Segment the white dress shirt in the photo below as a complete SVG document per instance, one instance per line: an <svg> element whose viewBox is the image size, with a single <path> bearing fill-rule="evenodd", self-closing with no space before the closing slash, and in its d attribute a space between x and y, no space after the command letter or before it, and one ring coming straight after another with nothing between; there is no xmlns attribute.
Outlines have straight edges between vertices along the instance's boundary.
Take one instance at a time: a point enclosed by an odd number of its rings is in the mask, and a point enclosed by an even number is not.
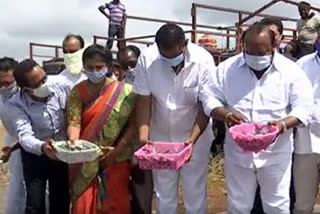
<svg viewBox="0 0 320 214"><path fill-rule="evenodd" d="M185 66L177 76L174 70L162 60L156 44L147 49L140 57L137 65L134 85L133 89L135 93L145 96L152 95L152 112L150 132L150 137L152 141L184 142L189 135L193 126L198 112L202 104L205 112L208 116L215 106L215 102L211 102L212 92L209 88L213 86L212 78L209 74L215 72L215 65L212 56L204 49L192 43L188 43L185 53ZM208 126L207 130L199 141L206 141L197 143L195 150L199 150L199 157L201 157L201 151L206 154L214 137L210 127Z"/></svg>
<svg viewBox="0 0 320 214"><path fill-rule="evenodd" d="M56 75L52 75L51 77L61 79L61 80L69 85L71 89L76 85L81 82L87 79L87 76L82 72L81 72L78 74L74 75L70 73L67 69L64 69L60 74Z"/></svg>
<svg viewBox="0 0 320 214"><path fill-rule="evenodd" d="M243 53L230 58L219 65L216 75L213 79L215 84L214 93L221 106L224 105L228 108L236 110L245 115L249 122L259 122L266 123L273 120L279 120L289 116L293 116L297 118L304 124L308 124L310 116L309 110L312 106L311 85L306 76L298 65L276 52L274 55L273 63L269 70L265 72L259 81L256 76L246 63ZM268 166L276 164L284 158L290 157L293 150L292 130L288 130L287 132L278 137L276 141L265 150L258 153L248 152L244 152L236 143L227 131L225 149L226 158L243 167L251 168L256 167Z"/></svg>
<svg viewBox="0 0 320 214"><path fill-rule="evenodd" d="M307 154L316 153L320 154L320 60L317 53L313 53L304 57L300 59L297 63L303 69L310 81L312 85L314 99L314 103L311 112L312 112L312 116L310 124L306 127L298 127L295 140L295 154Z"/></svg>

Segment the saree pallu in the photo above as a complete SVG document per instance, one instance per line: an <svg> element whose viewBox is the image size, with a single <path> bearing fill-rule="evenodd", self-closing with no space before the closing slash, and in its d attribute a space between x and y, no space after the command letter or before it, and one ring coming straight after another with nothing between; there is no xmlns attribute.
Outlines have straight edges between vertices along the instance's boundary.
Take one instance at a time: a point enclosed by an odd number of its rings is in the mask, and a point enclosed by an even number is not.
<svg viewBox="0 0 320 214"><path fill-rule="evenodd" d="M114 82L105 86L98 94L89 95L84 82L77 85L72 91L68 103L68 124L74 126L81 126L80 138L97 144L103 147L114 146L117 140L125 126L134 107L135 101L135 96L132 92L131 86L120 82ZM130 195L128 187L129 186L130 166L129 161L131 154L130 149L121 156L117 158L116 163L103 169L100 168L98 160L87 163L74 165L70 167L70 181L72 201L73 202L72 211L73 214L130 214Z"/></svg>

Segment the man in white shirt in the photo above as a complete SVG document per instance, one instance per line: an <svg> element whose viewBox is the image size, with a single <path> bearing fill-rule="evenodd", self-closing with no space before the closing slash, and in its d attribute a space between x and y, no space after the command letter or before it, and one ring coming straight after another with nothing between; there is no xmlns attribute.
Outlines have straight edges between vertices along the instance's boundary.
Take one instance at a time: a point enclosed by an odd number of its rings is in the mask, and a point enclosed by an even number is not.
<svg viewBox="0 0 320 214"><path fill-rule="evenodd" d="M302 58L297 62L304 71L311 82L313 88L314 104L312 110L312 118L310 124L306 127L299 127L296 134L295 141L294 173L294 179L296 195L295 214L301 214L312 213L313 209L319 189L320 165L320 84L320 60L319 56L320 52L320 39L318 39L317 45L317 52L306 56Z"/></svg>
<svg viewBox="0 0 320 214"><path fill-rule="evenodd" d="M72 34L68 34L63 41L64 63L66 67L66 69L61 72L57 77L62 78L64 82L66 82L70 85L70 89L71 88L82 81L87 79L86 75L82 72L83 65L82 60L82 56L84 49L85 44L83 38L79 35Z"/></svg>
<svg viewBox="0 0 320 214"><path fill-rule="evenodd" d="M300 124L308 125L309 119L309 110L312 106L311 85L299 66L274 50L275 41L274 34L267 26L260 24L255 24L246 31L244 37L244 52L221 63L218 68L214 80L214 93L217 104L211 114L213 118L224 121L229 127L243 122L262 123L269 123L277 126L280 132L276 141L265 150L256 153L243 151L231 137L228 131L225 146L225 171L228 195L228 214L248 214L252 208L258 183L261 189L261 196L264 211L269 214L289 214L289 191L291 172L291 163L293 147L292 136L292 128Z"/></svg>
<svg viewBox="0 0 320 214"><path fill-rule="evenodd" d="M13 72L18 63L12 58L5 57L0 59L0 118L6 130L5 139L5 147L8 152L18 140L16 136L14 128L11 122L12 118L8 117L8 113L10 110L9 103L9 99L20 90L17 85L13 75ZM25 214L25 204L26 200L23 179L22 161L21 158L20 150L16 150L11 152L11 156L9 160L9 169L10 173L9 178L9 186L7 198L7 203L6 214Z"/></svg>
<svg viewBox="0 0 320 214"><path fill-rule="evenodd" d="M202 48L194 44L187 42L183 31L179 26L172 24L166 24L159 29L156 35L156 44L147 49L140 57L136 69L136 73L134 85L134 90L138 95L137 108L137 125L139 129L139 139L142 144L152 141L179 142L193 144L193 154L190 161L179 170L153 170L153 175L154 187L156 194L156 199L157 213L164 214L176 214L178 211L178 195L179 183L180 177L182 182L184 191L184 203L187 214L207 214L207 179L210 145L214 137L210 126L208 126L209 118L204 113L209 115L214 105L209 98L213 93L207 88L212 87L212 80L210 73L215 72L215 66L212 56Z"/></svg>

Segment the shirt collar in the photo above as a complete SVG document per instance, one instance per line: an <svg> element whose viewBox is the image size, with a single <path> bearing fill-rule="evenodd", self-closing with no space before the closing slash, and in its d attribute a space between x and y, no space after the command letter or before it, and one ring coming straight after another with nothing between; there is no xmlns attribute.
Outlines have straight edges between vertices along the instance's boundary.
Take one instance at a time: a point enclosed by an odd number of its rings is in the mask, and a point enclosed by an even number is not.
<svg viewBox="0 0 320 214"><path fill-rule="evenodd" d="M185 62L188 63L195 63L199 60L196 59L198 59L197 57L199 56L196 56L197 51L195 51L197 50L193 51L193 45L192 47L193 43L192 45L189 41L186 46L184 54L185 54Z"/></svg>
<svg viewBox="0 0 320 214"><path fill-rule="evenodd" d="M272 66L276 68L276 70L280 70L284 67L282 66L287 66L282 64L284 63L282 61L281 63L281 58L280 54L281 55L278 51L274 51L274 55L272 63L271 67ZM241 57L239 62L238 64L238 68L239 68L246 65L245 56L244 58L244 53L241 53Z"/></svg>

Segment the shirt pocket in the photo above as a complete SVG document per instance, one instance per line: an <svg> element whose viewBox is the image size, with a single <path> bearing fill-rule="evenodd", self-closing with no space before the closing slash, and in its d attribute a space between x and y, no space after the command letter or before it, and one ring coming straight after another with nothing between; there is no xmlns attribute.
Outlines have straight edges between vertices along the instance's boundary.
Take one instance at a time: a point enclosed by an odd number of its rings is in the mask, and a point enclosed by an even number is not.
<svg viewBox="0 0 320 214"><path fill-rule="evenodd" d="M280 83L269 83L269 84L265 86L262 90L260 95L262 100L261 104L261 108L271 110L276 112L280 112L285 111L288 105L289 100L288 99L288 90L287 90L285 85Z"/></svg>
<svg viewBox="0 0 320 214"><path fill-rule="evenodd" d="M182 103L186 105L194 104L198 102L198 87L196 86L194 87L185 87L183 88Z"/></svg>

